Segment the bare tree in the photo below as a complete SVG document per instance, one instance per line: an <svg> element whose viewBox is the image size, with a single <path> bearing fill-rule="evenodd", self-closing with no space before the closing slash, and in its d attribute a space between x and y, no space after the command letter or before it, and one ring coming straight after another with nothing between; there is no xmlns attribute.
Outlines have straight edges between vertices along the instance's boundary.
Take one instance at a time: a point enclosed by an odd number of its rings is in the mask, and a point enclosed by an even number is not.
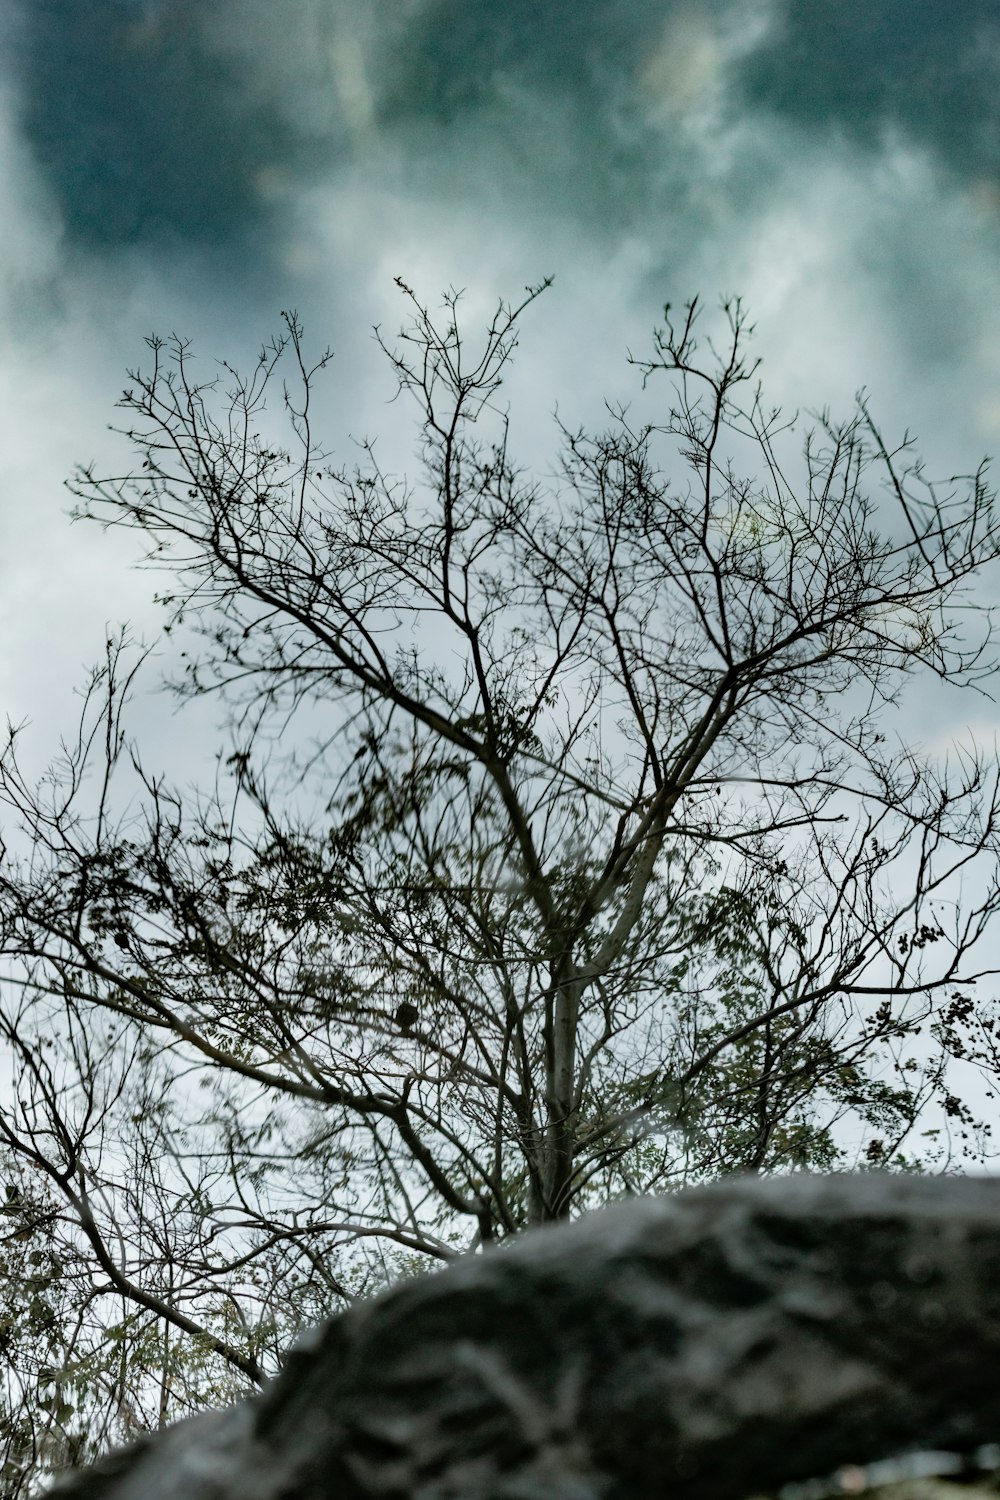
<svg viewBox="0 0 1000 1500"><path fill-rule="evenodd" d="M371 442L354 468L340 466L313 435L311 394L329 356L310 366L294 316L251 374L197 383L185 341L151 341L153 364L123 395L138 466L118 479L79 474L80 514L146 533L151 565L169 571L167 631L193 625L199 643L175 687L182 700L217 691L230 708L231 750L210 793L188 797L147 769L121 718L137 663L118 637L91 682L78 736L41 789L19 771L15 733L0 764L0 795L12 830L0 872L0 934L7 967L6 1034L21 1064L21 1103L2 1117L5 1143L59 1194L99 1277L153 1329L253 1380L277 1362L290 1329L399 1272L460 1254L624 1193L651 1193L724 1172L842 1164L920 1165L913 1130L936 1100L961 1152L984 1148L948 1063L989 1012L969 987L991 972L980 941L998 903L996 771L971 746L942 767L894 734L892 718L910 676L973 688L995 671L990 620L971 588L1000 550L1000 531L984 471L935 487L905 442L891 449L861 401L846 423L819 416L803 440L762 398L740 302L725 304L726 345L701 357L694 304L656 333L649 359L634 361L650 394L669 384L666 412L654 423L609 406L607 429L595 435L560 424L559 471L544 485L518 468L497 394L526 308L500 306L475 354L461 335L454 293L438 322L400 282L413 314L397 349L379 340L420 421L419 473L411 480L385 472ZM284 389L285 440L266 399ZM61 1061L60 1084L39 1049L46 1038ZM162 1419L146 1382L142 1420Z"/></svg>

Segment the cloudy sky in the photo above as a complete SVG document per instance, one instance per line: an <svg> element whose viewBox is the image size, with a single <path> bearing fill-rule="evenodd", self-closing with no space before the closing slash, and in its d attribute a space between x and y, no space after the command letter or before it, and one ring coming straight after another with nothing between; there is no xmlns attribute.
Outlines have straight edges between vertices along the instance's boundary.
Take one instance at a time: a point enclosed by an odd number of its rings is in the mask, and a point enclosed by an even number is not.
<svg viewBox="0 0 1000 1500"><path fill-rule="evenodd" d="M131 544L67 522L63 481L77 461L123 459L105 428L148 332L192 334L207 370L216 356L248 363L288 306L299 309L314 345L336 349L326 405L329 445L344 451L350 432L392 432L401 419L369 334L373 323L397 326L403 311L392 277L399 274L429 300L450 284L468 288L470 315L552 272L557 278L522 335L519 394L529 446L545 446L540 420L559 401L561 414L583 418L631 390L625 347L641 348L665 301L741 292L757 325L769 395L792 406L845 408L864 384L889 435L915 430L933 473L966 472L1000 440L1000 15L987 0L473 0L5 0L0 14L0 425L0 711L31 720L46 749L73 720L72 686L100 652L106 623L131 618L146 637L155 635L154 579L129 570Z"/></svg>

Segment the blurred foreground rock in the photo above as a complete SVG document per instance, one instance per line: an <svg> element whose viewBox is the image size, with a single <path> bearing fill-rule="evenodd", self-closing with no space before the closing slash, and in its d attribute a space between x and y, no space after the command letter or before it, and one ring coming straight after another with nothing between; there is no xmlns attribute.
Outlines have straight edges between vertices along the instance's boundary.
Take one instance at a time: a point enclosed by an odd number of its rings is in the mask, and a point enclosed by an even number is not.
<svg viewBox="0 0 1000 1500"><path fill-rule="evenodd" d="M881 1500L995 1500L999 1492L994 1484L958 1484L942 1480L929 1478L908 1481L868 1492L874 1500L876 1496Z"/></svg>
<svg viewBox="0 0 1000 1500"><path fill-rule="evenodd" d="M229 1410L191 1419L68 1480L57 1492L66 1500L671 1500L735 1500L916 1448L969 1451L1000 1436L1000 1184L985 1179L860 1175L731 1180L671 1197L630 1201L400 1286L317 1329L292 1352L283 1373L260 1397Z"/></svg>
<svg viewBox="0 0 1000 1500"><path fill-rule="evenodd" d="M923 1478L864 1492L874 1500L995 1500L998 1492L994 1485L958 1484L934 1478Z"/></svg>

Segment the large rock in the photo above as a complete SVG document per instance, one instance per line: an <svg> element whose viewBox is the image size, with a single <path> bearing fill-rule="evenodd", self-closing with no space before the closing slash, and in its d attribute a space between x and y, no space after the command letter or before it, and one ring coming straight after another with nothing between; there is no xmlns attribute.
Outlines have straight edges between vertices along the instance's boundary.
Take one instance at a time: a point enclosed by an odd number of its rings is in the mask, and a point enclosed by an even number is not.
<svg viewBox="0 0 1000 1500"><path fill-rule="evenodd" d="M1000 1184L984 1179L864 1175L731 1180L671 1197L630 1201L404 1284L318 1328L293 1350L281 1376L260 1397L225 1412L195 1418L70 1480L61 1495L81 1500L571 1500L731 1500L910 1449L970 1449L1000 1436Z"/></svg>

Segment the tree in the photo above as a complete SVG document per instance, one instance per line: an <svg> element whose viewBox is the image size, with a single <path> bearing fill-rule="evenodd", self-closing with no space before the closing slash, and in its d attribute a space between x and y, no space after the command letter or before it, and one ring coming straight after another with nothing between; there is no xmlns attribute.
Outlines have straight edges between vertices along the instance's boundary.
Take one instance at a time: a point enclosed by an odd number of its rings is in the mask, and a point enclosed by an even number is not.
<svg viewBox="0 0 1000 1500"><path fill-rule="evenodd" d="M907 440L891 449L862 399L846 423L821 414L798 449L795 424L764 404L741 303L724 303L726 345L702 358L692 303L635 365L649 394L672 377L666 413L640 422L619 406L596 436L560 423L559 471L547 487L518 468L498 396L522 317L543 288L497 313L471 356L451 293L438 322L401 281L413 315L397 349L377 337L420 421L419 477L386 473L370 440L353 468L338 464L313 435L312 394L330 355L311 365L294 315L250 375L196 381L187 342L151 340L152 366L122 396L137 465L122 477L77 476L79 514L144 533L151 565L169 572L166 630L195 633L175 688L182 703L215 692L228 706L231 738L211 792L186 795L149 769L124 730L123 708L142 658L118 635L89 685L78 735L41 788L19 770L15 731L0 765L0 793L12 828L0 870L0 936L9 974L4 1029L21 1065L21 1104L0 1117L5 1146L58 1195L103 1291L128 1302L140 1328L180 1345L168 1401L152 1360L138 1367L131 1399L145 1422L202 1399L207 1370L253 1382L276 1364L292 1329L397 1274L460 1255L622 1194L655 1192L722 1173L855 1163L919 1167L928 1150L910 1137L936 1099L961 1152L985 1148L947 1062L992 1016L970 987L990 972L980 942L999 904L996 772L972 746L942 766L891 734L891 716L913 674L972 689L995 671L990 619L971 589L1000 551L1000 531L984 468L941 489L927 479ZM284 377L284 439L266 401Z"/></svg>
<svg viewBox="0 0 1000 1500"><path fill-rule="evenodd" d="M53 1248L53 1224L58 1216L58 1204L26 1187L26 1175L16 1159L3 1159L3 1199L0 1209L0 1267L3 1291L0 1303L0 1354L3 1376L0 1398L0 1492L10 1500L26 1492L33 1473L50 1460L74 1462L80 1450L66 1424L76 1412L56 1374L73 1360L83 1318L75 1317L63 1262Z"/></svg>

